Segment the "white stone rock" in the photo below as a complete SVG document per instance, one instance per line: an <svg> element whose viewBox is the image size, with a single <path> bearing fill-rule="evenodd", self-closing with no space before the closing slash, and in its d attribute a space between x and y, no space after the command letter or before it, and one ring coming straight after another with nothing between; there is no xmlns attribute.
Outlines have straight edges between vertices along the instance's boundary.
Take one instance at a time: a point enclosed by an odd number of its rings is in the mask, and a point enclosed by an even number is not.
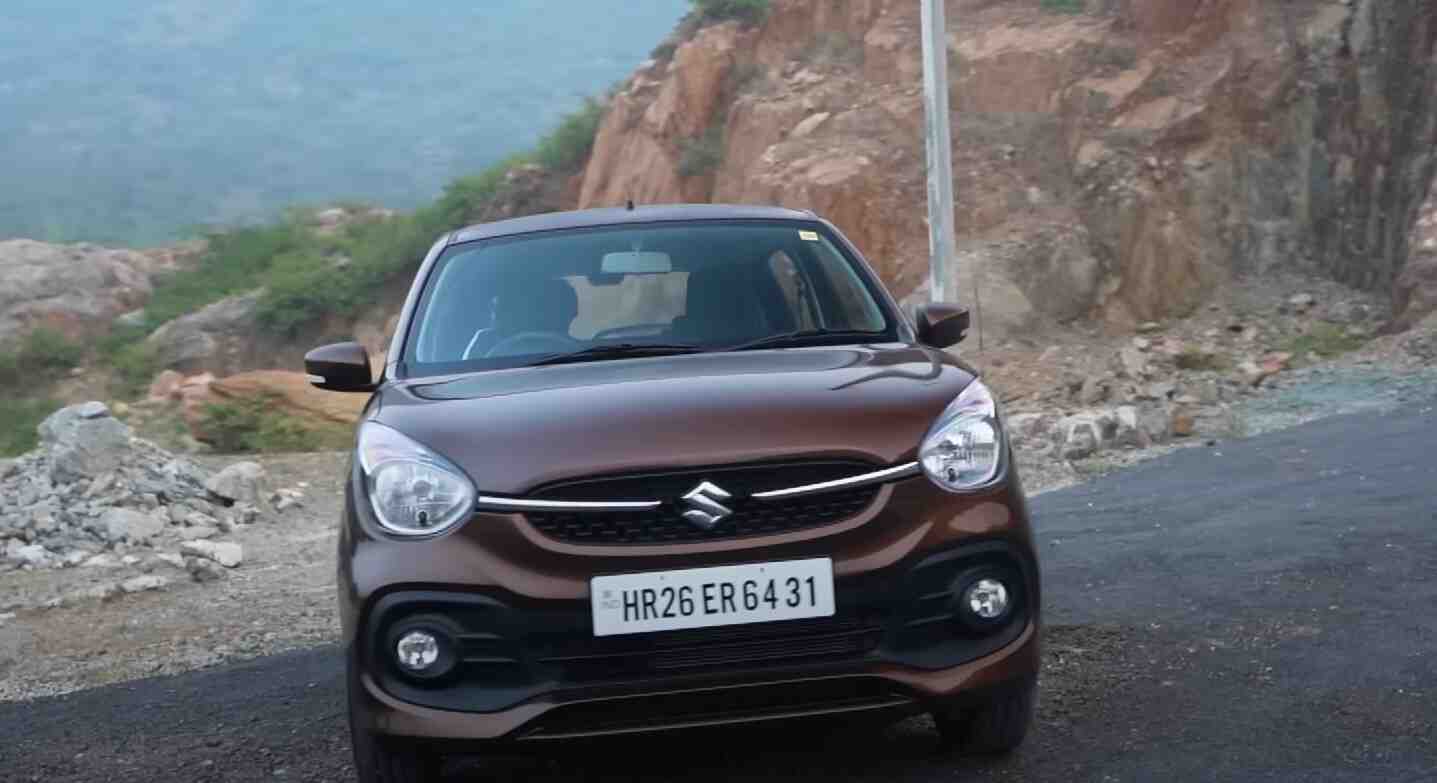
<svg viewBox="0 0 1437 783"><path fill-rule="evenodd" d="M123 567L119 558L113 554L109 553L100 553L85 560L82 564L83 567L90 568L94 568L113 569Z"/></svg>
<svg viewBox="0 0 1437 783"><path fill-rule="evenodd" d="M184 570L186 566L185 560L183 556L177 553L158 553L156 556L157 559L175 568Z"/></svg>
<svg viewBox="0 0 1437 783"><path fill-rule="evenodd" d="M34 568L43 568L54 563L54 557L45 547L39 544L33 544L20 547L11 554L10 558L24 565L28 565Z"/></svg>
<svg viewBox="0 0 1437 783"><path fill-rule="evenodd" d="M127 541L133 543L144 543L160 533L166 524L154 515L123 508L110 508L101 515L100 522L105 531L106 538L112 543Z"/></svg>
<svg viewBox="0 0 1437 783"><path fill-rule="evenodd" d="M218 542L205 540L185 541L181 546L182 553L211 560L227 568L235 568L243 562L243 550L240 544L232 542Z"/></svg>
<svg viewBox="0 0 1437 783"><path fill-rule="evenodd" d="M1120 406L1113 411L1113 419L1115 423L1115 430L1112 441L1114 445L1121 446L1144 447L1150 445L1150 441L1141 427L1138 409L1133 406Z"/></svg>
<svg viewBox="0 0 1437 783"><path fill-rule="evenodd" d="M237 503L256 505L261 503L266 494L267 474L262 466L253 462L240 462L228 466L205 482L205 488L220 498Z"/></svg>
<svg viewBox="0 0 1437 783"><path fill-rule="evenodd" d="M831 114L827 112L821 112L810 116L801 121L793 129L790 134L790 138L797 139L805 138L813 133L831 117Z"/></svg>
<svg viewBox="0 0 1437 783"><path fill-rule="evenodd" d="M171 581L166 577L154 575L142 575L120 582L120 590L130 594L161 589L167 586Z"/></svg>
<svg viewBox="0 0 1437 783"><path fill-rule="evenodd" d="M1064 418L1058 423L1059 430L1062 434L1062 456L1068 460L1083 459L1096 453L1103 443L1102 429L1097 417L1081 414Z"/></svg>

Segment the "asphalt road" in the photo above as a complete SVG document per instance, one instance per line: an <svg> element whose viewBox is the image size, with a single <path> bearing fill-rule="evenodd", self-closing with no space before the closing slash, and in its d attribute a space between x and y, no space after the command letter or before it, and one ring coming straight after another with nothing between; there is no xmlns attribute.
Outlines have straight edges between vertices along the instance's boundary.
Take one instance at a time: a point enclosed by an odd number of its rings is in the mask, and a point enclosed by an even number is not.
<svg viewBox="0 0 1437 783"><path fill-rule="evenodd" d="M1004 760L957 760L936 753L930 725L920 718L886 729L816 725L623 741L578 747L548 757L495 760L452 771L454 780L765 780L803 777L847 781L1128 780L1437 781L1437 413L1430 404L1393 413L1336 418L1257 439L1183 451L1102 480L1037 499L1050 628L1045 694L1036 733L1020 752ZM174 677L136 682L30 703L0 705L0 781L161 781L350 780L338 654L323 649Z"/></svg>

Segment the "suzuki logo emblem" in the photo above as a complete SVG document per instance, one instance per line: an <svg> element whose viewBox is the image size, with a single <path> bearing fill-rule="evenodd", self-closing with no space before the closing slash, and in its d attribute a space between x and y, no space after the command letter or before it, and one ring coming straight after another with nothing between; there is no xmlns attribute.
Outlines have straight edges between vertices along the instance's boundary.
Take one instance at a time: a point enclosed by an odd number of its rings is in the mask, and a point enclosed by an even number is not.
<svg viewBox="0 0 1437 783"><path fill-rule="evenodd" d="M733 510L722 503L731 499L732 494L708 481L704 481L682 497L682 501L691 508L682 515L684 519L698 527L707 530L713 529L719 522L733 514Z"/></svg>

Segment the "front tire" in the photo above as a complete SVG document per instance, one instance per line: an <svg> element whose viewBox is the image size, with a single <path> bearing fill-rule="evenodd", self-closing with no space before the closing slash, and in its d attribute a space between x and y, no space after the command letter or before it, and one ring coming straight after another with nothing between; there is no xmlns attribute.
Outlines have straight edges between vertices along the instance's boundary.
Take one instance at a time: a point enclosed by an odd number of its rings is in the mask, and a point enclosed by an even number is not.
<svg viewBox="0 0 1437 783"><path fill-rule="evenodd" d="M1037 693L1037 678L1028 678L996 690L981 701L960 707L945 707L933 711L933 718L938 728L944 749L974 755L1001 755L1013 751L1023 743L1033 719Z"/></svg>
<svg viewBox="0 0 1437 783"><path fill-rule="evenodd" d="M347 685L348 714L355 769L359 783L440 783L442 759L409 741L379 736L368 730L359 718L356 703L362 696L362 685L359 680L352 654L348 662L349 675Z"/></svg>

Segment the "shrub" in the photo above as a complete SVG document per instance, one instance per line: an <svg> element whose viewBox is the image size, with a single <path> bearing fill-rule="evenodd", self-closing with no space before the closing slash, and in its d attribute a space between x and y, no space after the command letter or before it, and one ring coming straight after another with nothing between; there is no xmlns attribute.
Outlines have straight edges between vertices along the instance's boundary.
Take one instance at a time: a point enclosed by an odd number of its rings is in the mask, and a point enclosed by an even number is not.
<svg viewBox="0 0 1437 783"><path fill-rule="evenodd" d="M37 428L40 422L59 407L58 403L47 398L18 398L7 396L0 396L0 457L18 456L35 448L38 442Z"/></svg>
<svg viewBox="0 0 1437 783"><path fill-rule="evenodd" d="M1332 358L1356 350L1366 343L1366 339L1360 335L1348 334L1344 326L1328 323L1317 323L1308 333L1294 338L1284 347L1285 351L1291 353L1300 360L1306 360L1312 353L1321 358Z"/></svg>
<svg viewBox="0 0 1437 783"><path fill-rule="evenodd" d="M770 0L691 0L695 12L703 21L719 21L736 19L747 24L757 24L765 19L770 9Z"/></svg>
<svg viewBox="0 0 1437 783"><path fill-rule="evenodd" d="M319 240L296 216L292 215L281 222L270 226L244 228L208 234L208 248L194 268L179 271L160 278L145 311L145 333L175 318L190 313L228 296L249 291L261 286L277 259L287 254L316 246Z"/></svg>
<svg viewBox="0 0 1437 783"><path fill-rule="evenodd" d="M1053 12L1074 14L1083 13L1086 9L1084 0L1040 0L1040 7L1045 10Z"/></svg>
<svg viewBox="0 0 1437 783"><path fill-rule="evenodd" d="M142 342L137 341L118 346L113 352L107 354L109 364L114 372L114 396L124 399L135 399L145 392L157 373L161 370L160 362L151 349Z"/></svg>
<svg viewBox="0 0 1437 783"><path fill-rule="evenodd" d="M339 450L351 446L352 436L350 428L336 424L318 424L304 421L277 411L274 395L262 399L207 404L201 415L201 428L218 451L228 453Z"/></svg>
<svg viewBox="0 0 1437 783"><path fill-rule="evenodd" d="M575 170L585 162L593 146L605 109L604 103L589 97L580 109L564 117L556 128L540 140L534 154L535 161L553 171L566 172Z"/></svg>
<svg viewBox="0 0 1437 783"><path fill-rule="evenodd" d="M709 128L703 135L685 142L682 148L678 170L679 176L688 177L707 175L716 170L723 161L725 152L722 126L715 125Z"/></svg>
<svg viewBox="0 0 1437 783"><path fill-rule="evenodd" d="M0 387L19 387L49 380L78 365L84 357L84 346L47 327L40 327L31 331L21 342L16 350L9 352L0 352Z"/></svg>

